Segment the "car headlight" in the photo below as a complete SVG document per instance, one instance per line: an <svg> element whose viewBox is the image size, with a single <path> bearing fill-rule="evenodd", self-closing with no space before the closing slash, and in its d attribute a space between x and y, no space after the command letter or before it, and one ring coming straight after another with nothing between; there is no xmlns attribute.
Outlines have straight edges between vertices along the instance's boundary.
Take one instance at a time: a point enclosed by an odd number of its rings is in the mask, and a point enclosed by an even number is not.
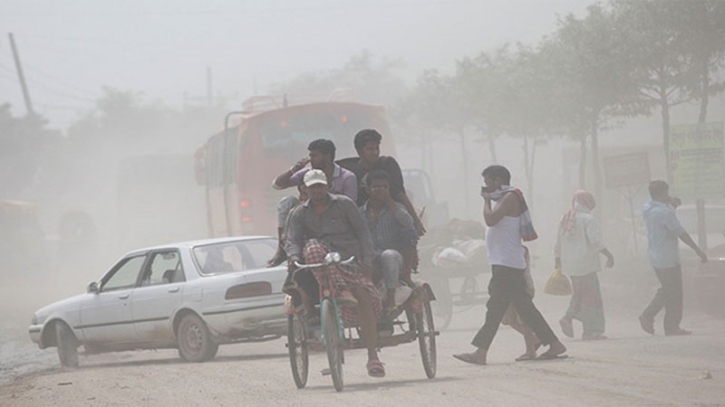
<svg viewBox="0 0 725 407"><path fill-rule="evenodd" d="M38 324L38 320L37 315L33 314L32 318L31 319L31 325L36 325Z"/></svg>

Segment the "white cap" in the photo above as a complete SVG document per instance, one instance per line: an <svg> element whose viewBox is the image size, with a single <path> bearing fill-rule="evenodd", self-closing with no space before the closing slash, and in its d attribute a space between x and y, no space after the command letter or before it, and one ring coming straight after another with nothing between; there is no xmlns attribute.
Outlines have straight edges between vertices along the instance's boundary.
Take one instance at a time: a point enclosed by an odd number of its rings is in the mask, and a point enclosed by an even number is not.
<svg viewBox="0 0 725 407"><path fill-rule="evenodd" d="M328 183L326 174L322 170L316 169L311 169L305 173L303 180L305 185L309 187L315 184L323 184L327 185Z"/></svg>

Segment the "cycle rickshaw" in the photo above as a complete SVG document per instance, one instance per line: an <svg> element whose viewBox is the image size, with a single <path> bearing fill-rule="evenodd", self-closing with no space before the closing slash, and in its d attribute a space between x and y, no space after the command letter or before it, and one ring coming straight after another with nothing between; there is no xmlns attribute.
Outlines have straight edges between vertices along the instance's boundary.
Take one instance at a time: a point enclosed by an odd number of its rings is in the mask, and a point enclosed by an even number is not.
<svg viewBox="0 0 725 407"><path fill-rule="evenodd" d="M421 261L420 269L422 274L431 286L435 288L436 296L436 303L433 308L434 315L438 322L439 329L446 329L451 322L454 313L462 312L476 306L485 304L488 299L487 285L484 277L490 273L488 265L480 262L469 263L465 262L448 262L440 260L442 246L432 245L420 247ZM438 262L434 261L434 257L438 257ZM454 306L460 308L454 310Z"/></svg>
<svg viewBox="0 0 725 407"><path fill-rule="evenodd" d="M343 378L344 350L364 348L359 332L359 327L345 325L340 316L333 286L325 276L320 283L320 303L316 307L320 313L320 323L312 325L307 323L300 312L293 312L288 317L288 347L293 378L297 387L302 389L306 386L309 369L309 359L308 354L310 346L314 344L323 345L327 354L329 368L322 371L323 375L331 375L335 390L339 392L343 390ZM377 347L380 348L418 341L423 365L427 377L431 379L436 375L436 337L438 333L435 328L431 304L435 297L429 285L422 282L416 282L410 297L399 307L397 312L388 318L378 320L378 330ZM330 252L325 256L323 264L305 264L295 263L298 268L295 273L305 269L351 264L355 257L342 261L338 252Z"/></svg>

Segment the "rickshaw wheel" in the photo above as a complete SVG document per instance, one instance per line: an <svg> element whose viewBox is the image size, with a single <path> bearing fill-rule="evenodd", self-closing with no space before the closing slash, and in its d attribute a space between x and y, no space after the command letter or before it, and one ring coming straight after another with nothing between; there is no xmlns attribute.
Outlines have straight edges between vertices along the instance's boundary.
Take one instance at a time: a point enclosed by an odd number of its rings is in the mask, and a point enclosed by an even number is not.
<svg viewBox="0 0 725 407"><path fill-rule="evenodd" d="M420 350L424 369L427 376L430 379L434 378L436 373L437 360L436 347L436 335L432 310L430 301L425 301L423 305L422 312L416 314L416 325Z"/></svg>
<svg viewBox="0 0 725 407"><path fill-rule="evenodd" d="M326 298L322 301L321 308L322 312L321 317L324 333L324 342L328 358L329 366L335 390L339 392L343 390L343 372L342 368L343 358L343 345L338 326L338 321L334 306L331 300Z"/></svg>
<svg viewBox="0 0 725 407"><path fill-rule="evenodd" d="M478 292L478 283L475 277L466 276L463 282L460 290L460 294L462 301L470 303L474 302L476 296Z"/></svg>
<svg viewBox="0 0 725 407"><path fill-rule="evenodd" d="M449 326L452 320L453 314L453 296L451 292L449 279L444 275L443 270L438 270L440 273L433 273L429 276L427 276L427 280L436 294L436 300L434 304L432 304L433 315L438 323L438 329L443 330Z"/></svg>
<svg viewBox="0 0 725 407"><path fill-rule="evenodd" d="M308 375L309 364L306 327L302 316L298 314L292 314L288 316L288 348L290 359L291 368L295 384L300 389L306 386Z"/></svg>
<svg viewBox="0 0 725 407"><path fill-rule="evenodd" d="M449 290L436 291L436 299L435 303L432 307L433 314L439 323L439 330L445 330L450 325L453 315L453 299Z"/></svg>

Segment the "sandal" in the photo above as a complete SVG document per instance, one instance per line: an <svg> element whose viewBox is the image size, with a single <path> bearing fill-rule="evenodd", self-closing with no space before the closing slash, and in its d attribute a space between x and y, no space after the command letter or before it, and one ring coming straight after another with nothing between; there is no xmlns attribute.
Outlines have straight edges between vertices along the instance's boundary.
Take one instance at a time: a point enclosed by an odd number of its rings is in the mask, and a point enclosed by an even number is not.
<svg viewBox="0 0 725 407"><path fill-rule="evenodd" d="M384 377L385 373L384 364L379 360L369 360L366 366L369 376L374 377Z"/></svg>

